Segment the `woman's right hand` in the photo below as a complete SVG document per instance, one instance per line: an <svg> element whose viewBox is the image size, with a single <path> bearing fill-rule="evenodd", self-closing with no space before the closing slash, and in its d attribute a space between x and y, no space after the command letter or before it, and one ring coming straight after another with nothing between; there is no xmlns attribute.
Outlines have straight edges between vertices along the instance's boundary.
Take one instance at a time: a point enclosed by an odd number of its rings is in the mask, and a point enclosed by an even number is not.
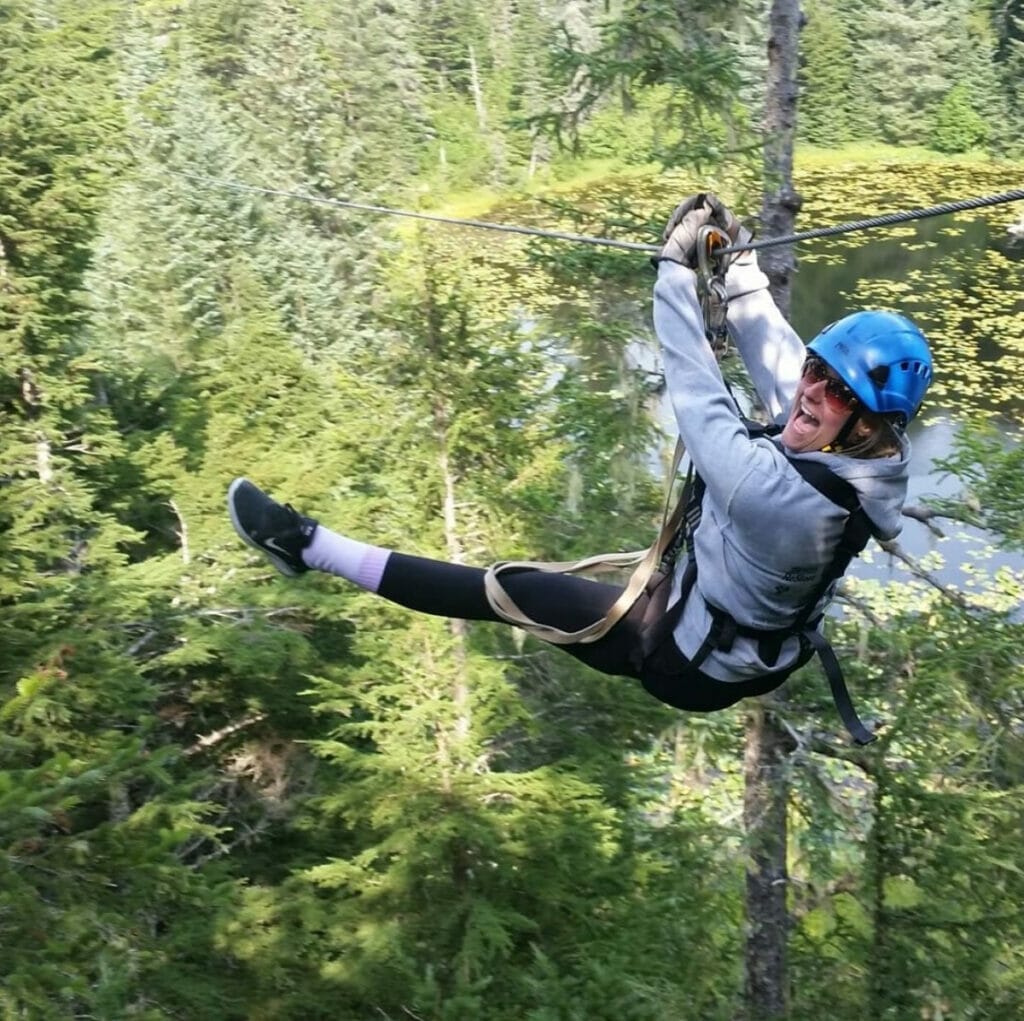
<svg viewBox="0 0 1024 1021"><path fill-rule="evenodd" d="M749 241L753 235L742 226L730 209L714 193L699 193L686 199L676 207L663 232L663 245L653 262L665 260L676 262L692 269L696 268L698 234L702 226L714 225L727 235L731 243Z"/></svg>

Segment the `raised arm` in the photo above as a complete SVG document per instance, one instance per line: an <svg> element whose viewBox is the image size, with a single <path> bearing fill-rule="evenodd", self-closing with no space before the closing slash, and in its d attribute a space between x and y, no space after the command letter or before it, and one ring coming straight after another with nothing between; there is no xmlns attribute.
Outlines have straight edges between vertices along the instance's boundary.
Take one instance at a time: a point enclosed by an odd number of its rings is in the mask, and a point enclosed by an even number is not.
<svg viewBox="0 0 1024 1021"><path fill-rule="evenodd" d="M654 260L659 272L654 291L653 321L662 348L667 386L679 432L697 469L720 506L727 509L736 488L759 462L772 459L768 451L752 443L734 402L725 385L716 360L707 341L696 289L697 244L702 228L711 222L734 240L741 235L741 225L716 197L706 193L690 197L675 209L663 233L663 246Z"/></svg>
<svg viewBox="0 0 1024 1021"><path fill-rule="evenodd" d="M780 420L786 414L796 392L805 355L805 345L780 312L768 290L769 280L760 269L754 252L745 252L730 265L726 277L726 287L729 298L727 322L730 334L748 371L759 398L772 420Z"/></svg>
<svg viewBox="0 0 1024 1021"><path fill-rule="evenodd" d="M771 458L768 452L751 442L733 401L726 388L717 363L705 337L693 270L672 261L664 261L659 264L654 293L653 322L662 348L668 392L680 434L697 469L720 506L728 508L734 490L756 466L768 467Z"/></svg>

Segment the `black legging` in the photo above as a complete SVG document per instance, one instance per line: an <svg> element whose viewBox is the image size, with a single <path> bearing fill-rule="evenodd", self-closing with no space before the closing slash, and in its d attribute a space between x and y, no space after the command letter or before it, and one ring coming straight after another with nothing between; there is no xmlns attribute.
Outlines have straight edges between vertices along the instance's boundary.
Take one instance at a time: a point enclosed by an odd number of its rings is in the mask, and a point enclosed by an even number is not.
<svg viewBox="0 0 1024 1021"><path fill-rule="evenodd" d="M639 664L640 626L648 599L645 592L620 622L598 641L558 646L564 651L602 673L639 679L649 693L666 703L685 710L703 712L725 708L744 697L763 694L779 686L796 666L746 681L721 682L692 667L670 637ZM389 557L377 592L383 597L413 610L443 617L501 622L485 595L484 570L393 552ZM605 615L623 589L573 575L527 570L502 572L502 586L525 614L535 621L566 631L577 631Z"/></svg>
<svg viewBox="0 0 1024 1021"><path fill-rule="evenodd" d="M393 552L389 557L378 591L385 598L414 610L434 615L471 620L503 621L492 608L485 594L484 569L441 562ZM620 587L570 575L529 570L509 571L502 573L502 585L516 604L533 620L566 631L576 631L594 622L608 611L622 591ZM600 640L590 643L559 646L565 651L600 672L639 679L639 674L630 659L639 645L639 623L647 597L642 596L622 621Z"/></svg>

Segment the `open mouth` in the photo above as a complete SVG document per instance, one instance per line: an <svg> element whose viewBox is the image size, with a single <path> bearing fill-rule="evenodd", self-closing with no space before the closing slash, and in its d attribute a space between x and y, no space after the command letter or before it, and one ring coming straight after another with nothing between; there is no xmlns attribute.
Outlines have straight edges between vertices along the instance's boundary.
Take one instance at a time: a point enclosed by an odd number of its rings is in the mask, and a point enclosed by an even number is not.
<svg viewBox="0 0 1024 1021"><path fill-rule="evenodd" d="M807 404L801 399L794 415L794 422L807 427L816 427L820 425L820 419L814 415Z"/></svg>

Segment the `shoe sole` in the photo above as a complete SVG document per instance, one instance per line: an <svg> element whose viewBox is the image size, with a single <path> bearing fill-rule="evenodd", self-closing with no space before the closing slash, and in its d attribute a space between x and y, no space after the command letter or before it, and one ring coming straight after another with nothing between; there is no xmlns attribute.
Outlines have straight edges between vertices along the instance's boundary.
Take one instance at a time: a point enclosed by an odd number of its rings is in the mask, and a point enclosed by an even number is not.
<svg viewBox="0 0 1024 1021"><path fill-rule="evenodd" d="M227 496L228 509L231 522L237 534L247 545L256 550L270 561L279 572L288 577L297 577L301 574L287 563L254 541L247 533L241 525L234 506L234 496L239 486L247 482L252 485L246 478L237 478L230 485Z"/></svg>

